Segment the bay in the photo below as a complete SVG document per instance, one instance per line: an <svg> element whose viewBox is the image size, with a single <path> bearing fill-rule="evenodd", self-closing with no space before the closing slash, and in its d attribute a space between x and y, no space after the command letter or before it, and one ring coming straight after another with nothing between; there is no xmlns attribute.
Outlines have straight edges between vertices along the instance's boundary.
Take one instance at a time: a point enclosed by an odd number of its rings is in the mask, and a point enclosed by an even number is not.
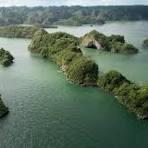
<svg viewBox="0 0 148 148"><path fill-rule="evenodd" d="M106 148L123 148L127 147L142 148L148 146L147 136L148 136L148 121L137 120L135 116L127 111L122 105L120 105L112 95L96 88L85 88L68 83L63 75L55 64L47 60L31 55L27 48L31 40L19 39L14 39L0 38L0 47L3 47L11 52L15 58L15 62L11 67L7 68L0 67L0 92L6 105L9 106L10 114L0 120L0 148L76 148L99 148L97 147ZM148 84L148 51L142 48L142 42L148 35L148 22L144 21L137 22L111 22L101 26L64 27L60 25L58 29L46 29L50 32L54 32L61 31L70 33L79 37L92 30L95 29L107 35L114 34L118 34L125 35L126 40L140 49L140 53L135 55L128 56L124 55L104 53L100 53L96 50L92 49L83 49L84 54L95 60L98 65L99 63L100 70L105 72L114 69L120 71L129 79L140 84Z"/></svg>

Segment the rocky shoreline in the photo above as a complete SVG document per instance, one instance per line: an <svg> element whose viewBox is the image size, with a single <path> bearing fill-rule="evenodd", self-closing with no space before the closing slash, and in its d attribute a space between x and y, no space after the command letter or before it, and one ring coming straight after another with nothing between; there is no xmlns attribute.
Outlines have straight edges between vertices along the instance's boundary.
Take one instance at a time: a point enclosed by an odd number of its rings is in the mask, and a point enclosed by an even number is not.
<svg viewBox="0 0 148 148"><path fill-rule="evenodd" d="M5 106L1 98L1 94L0 97L0 118L1 118L8 114L9 112L8 107Z"/></svg>

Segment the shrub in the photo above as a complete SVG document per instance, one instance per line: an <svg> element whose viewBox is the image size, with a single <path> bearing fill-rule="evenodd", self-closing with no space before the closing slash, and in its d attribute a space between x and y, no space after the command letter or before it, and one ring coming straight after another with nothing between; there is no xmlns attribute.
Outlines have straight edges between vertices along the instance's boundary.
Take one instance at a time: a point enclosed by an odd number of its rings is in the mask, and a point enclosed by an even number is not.
<svg viewBox="0 0 148 148"><path fill-rule="evenodd" d="M12 64L14 59L14 57L9 53L11 52L4 50L2 47L0 50L0 63L4 66L8 66Z"/></svg>
<svg viewBox="0 0 148 148"><path fill-rule="evenodd" d="M118 35L111 35L109 38L110 41L112 42L116 42L125 43L125 41L124 36Z"/></svg>
<svg viewBox="0 0 148 148"><path fill-rule="evenodd" d="M67 70L67 78L71 80L80 84L83 84L96 83L96 81L98 77L98 67L94 62L90 60L85 57L79 57L75 59L74 59L72 63L69 66Z"/></svg>

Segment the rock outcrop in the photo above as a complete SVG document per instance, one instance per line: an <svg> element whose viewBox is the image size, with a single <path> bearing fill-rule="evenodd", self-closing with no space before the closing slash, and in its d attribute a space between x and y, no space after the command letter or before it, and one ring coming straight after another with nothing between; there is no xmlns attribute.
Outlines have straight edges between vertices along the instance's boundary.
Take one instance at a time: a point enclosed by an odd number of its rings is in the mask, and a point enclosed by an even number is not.
<svg viewBox="0 0 148 148"><path fill-rule="evenodd" d="M89 33L88 33L81 38L81 46L87 48L92 48L97 49L101 51L105 51L115 53L119 53L130 54L137 53L138 51L138 49L132 45L125 42L124 36L116 35L109 36L105 36L105 35L94 30Z"/></svg>
<svg viewBox="0 0 148 148"><path fill-rule="evenodd" d="M11 52L7 51L2 48L0 50L0 64L1 64L5 67L9 66L13 63L14 57L9 53Z"/></svg>

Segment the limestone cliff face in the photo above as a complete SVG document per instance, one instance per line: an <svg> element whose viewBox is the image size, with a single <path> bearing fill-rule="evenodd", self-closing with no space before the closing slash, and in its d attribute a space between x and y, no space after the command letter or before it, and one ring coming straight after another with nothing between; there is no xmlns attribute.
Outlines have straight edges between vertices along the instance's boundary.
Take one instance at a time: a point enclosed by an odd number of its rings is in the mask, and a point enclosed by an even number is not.
<svg viewBox="0 0 148 148"><path fill-rule="evenodd" d="M33 53L38 54L44 58L48 58L54 62L59 66L66 76L67 79L72 82L80 85L87 86L89 85L94 86L96 85L99 71L98 66L96 63L87 57L84 56L80 48L79 47L79 38L76 37L69 34L60 32L54 33L49 33L42 29L35 33L35 34L30 45L29 46L29 50ZM98 47L100 46L96 44Z"/></svg>
<svg viewBox="0 0 148 148"><path fill-rule="evenodd" d="M90 48L97 49L101 51L105 51L115 53L132 54L137 53L138 51L138 49L132 45L125 42L124 36L117 35L107 36L103 35L105 34L100 33L95 30L94 30L89 33L88 33L82 37L80 42L82 47L86 48Z"/></svg>
<svg viewBox="0 0 148 148"><path fill-rule="evenodd" d="M98 42L100 41L98 41L92 36L87 36L83 38L82 41L81 45L86 48L102 49L100 48L102 48L101 44Z"/></svg>

